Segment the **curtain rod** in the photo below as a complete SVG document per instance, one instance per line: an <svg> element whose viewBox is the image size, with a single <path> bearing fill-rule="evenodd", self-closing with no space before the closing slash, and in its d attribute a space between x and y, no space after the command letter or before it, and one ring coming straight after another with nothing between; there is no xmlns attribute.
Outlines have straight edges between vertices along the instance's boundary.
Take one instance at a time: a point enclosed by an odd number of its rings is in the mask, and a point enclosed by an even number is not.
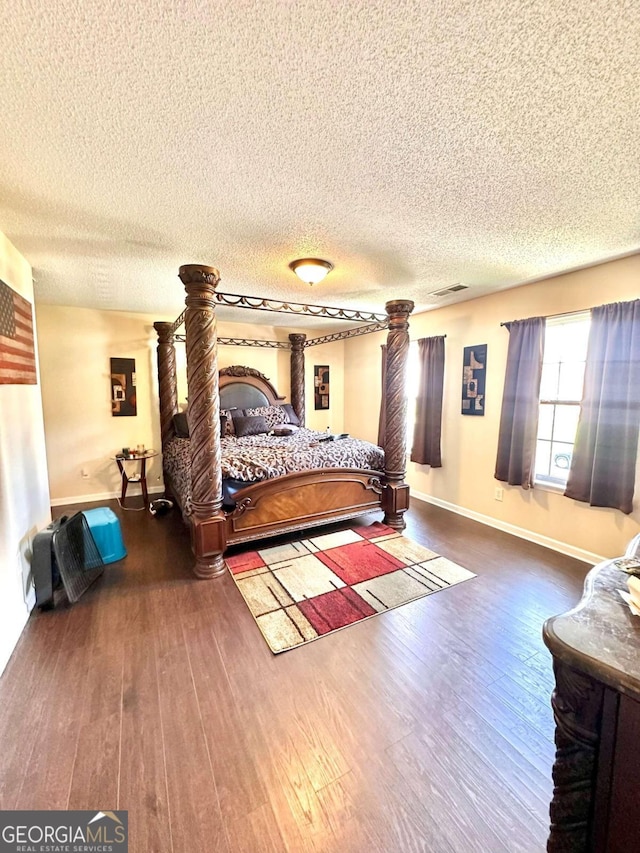
<svg viewBox="0 0 640 853"><path fill-rule="evenodd" d="M586 309L581 309L563 312L558 313L549 315L542 315L543 319L547 319L590 312L593 308L584 308ZM522 322L523 319L534 319L532 318L521 318L521 320L516 320L504 322L500 323L501 328L515 322Z"/></svg>
<svg viewBox="0 0 640 853"><path fill-rule="evenodd" d="M445 334L443 335L439 335L429 336L432 337L438 337L447 338L447 335ZM411 339L410 342L411 343L415 342L422 339ZM379 346L386 346L386 344L382 344ZM505 324L500 324L503 325Z"/></svg>

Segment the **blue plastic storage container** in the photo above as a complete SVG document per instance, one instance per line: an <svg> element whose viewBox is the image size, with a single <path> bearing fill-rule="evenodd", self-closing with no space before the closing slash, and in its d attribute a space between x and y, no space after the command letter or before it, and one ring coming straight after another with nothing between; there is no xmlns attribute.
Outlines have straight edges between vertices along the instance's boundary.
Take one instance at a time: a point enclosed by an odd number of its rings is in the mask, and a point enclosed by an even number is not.
<svg viewBox="0 0 640 853"><path fill-rule="evenodd" d="M123 542L119 520L113 511L107 507L100 507L83 512L99 552L105 564L112 563L124 558L127 553Z"/></svg>

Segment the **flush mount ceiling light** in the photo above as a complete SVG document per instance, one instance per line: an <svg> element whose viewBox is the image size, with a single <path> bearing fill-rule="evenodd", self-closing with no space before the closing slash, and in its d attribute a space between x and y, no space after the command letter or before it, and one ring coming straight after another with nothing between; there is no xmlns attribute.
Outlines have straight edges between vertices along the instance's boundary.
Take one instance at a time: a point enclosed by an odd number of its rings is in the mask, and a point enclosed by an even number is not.
<svg viewBox="0 0 640 853"><path fill-rule="evenodd" d="M316 284L323 280L326 276L333 268L333 264L325 260L314 258L306 258L292 261L288 266L301 280L307 284L312 285Z"/></svg>

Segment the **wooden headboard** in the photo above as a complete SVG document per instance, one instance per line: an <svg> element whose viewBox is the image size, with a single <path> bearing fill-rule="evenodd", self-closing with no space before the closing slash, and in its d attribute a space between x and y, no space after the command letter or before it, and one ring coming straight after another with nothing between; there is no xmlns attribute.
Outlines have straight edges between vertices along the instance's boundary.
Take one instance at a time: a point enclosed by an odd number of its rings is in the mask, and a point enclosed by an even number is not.
<svg viewBox="0 0 640 853"><path fill-rule="evenodd" d="M266 376L253 368L236 365L221 369L219 373L220 409L249 408L281 404L285 401L285 397L280 396Z"/></svg>

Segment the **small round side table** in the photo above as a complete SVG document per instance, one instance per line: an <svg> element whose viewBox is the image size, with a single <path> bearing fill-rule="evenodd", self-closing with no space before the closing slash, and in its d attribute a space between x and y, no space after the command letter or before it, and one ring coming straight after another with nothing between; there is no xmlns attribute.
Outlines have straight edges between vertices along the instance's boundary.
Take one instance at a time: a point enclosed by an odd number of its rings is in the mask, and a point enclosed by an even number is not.
<svg viewBox="0 0 640 853"><path fill-rule="evenodd" d="M118 455L114 457L122 477L121 505L124 507L127 490L129 483L140 483L145 507L149 504L146 477L146 464L147 460L158 455L158 451L150 449L142 453L133 453L126 457L122 455ZM141 465L135 474L129 476L124 463L140 461Z"/></svg>

